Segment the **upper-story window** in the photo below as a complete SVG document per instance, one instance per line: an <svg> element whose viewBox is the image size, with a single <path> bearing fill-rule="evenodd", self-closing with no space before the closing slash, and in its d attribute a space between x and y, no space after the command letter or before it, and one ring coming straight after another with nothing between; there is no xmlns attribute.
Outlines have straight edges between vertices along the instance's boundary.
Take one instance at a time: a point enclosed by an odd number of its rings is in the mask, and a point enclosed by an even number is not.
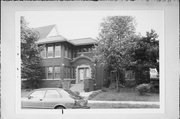
<svg viewBox="0 0 180 119"><path fill-rule="evenodd" d="M68 48L69 47L65 46L64 54L67 59L68 56Z"/></svg>
<svg viewBox="0 0 180 119"><path fill-rule="evenodd" d="M68 52L68 58L72 59L71 58L71 55L72 51L69 47Z"/></svg>
<svg viewBox="0 0 180 119"><path fill-rule="evenodd" d="M51 58L55 57L55 58L57 57L61 57L61 45L52 45L48 46L44 47L44 48L41 52L41 57L44 58Z"/></svg>
<svg viewBox="0 0 180 119"><path fill-rule="evenodd" d="M53 46L48 46L47 51L47 58L52 58L53 56Z"/></svg>
<svg viewBox="0 0 180 119"><path fill-rule="evenodd" d="M55 48L55 57L60 57L61 55L61 46L60 45L56 45Z"/></svg>
<svg viewBox="0 0 180 119"><path fill-rule="evenodd" d="M89 47L81 47L77 49L77 52L91 52L92 50L92 48L91 47L87 48Z"/></svg>

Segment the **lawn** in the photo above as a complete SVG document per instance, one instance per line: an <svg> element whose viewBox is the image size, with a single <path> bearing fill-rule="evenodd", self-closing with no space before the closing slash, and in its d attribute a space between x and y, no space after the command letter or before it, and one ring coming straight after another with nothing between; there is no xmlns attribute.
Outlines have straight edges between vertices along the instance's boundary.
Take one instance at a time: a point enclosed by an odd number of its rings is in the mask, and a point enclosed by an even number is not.
<svg viewBox="0 0 180 119"><path fill-rule="evenodd" d="M145 101L158 102L159 100L159 94L151 93L147 95L142 96L138 95L138 93L132 88L122 88L122 90L121 88L119 92L118 92L114 90L106 89L106 91L105 91L101 93L100 93L91 99L92 100L110 101Z"/></svg>

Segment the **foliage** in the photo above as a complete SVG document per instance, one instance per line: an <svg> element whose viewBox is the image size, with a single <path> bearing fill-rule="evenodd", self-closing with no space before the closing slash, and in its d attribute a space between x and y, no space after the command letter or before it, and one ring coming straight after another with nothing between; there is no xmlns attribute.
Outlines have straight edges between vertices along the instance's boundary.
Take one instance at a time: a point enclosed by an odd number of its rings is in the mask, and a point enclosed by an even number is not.
<svg viewBox="0 0 180 119"><path fill-rule="evenodd" d="M27 79L28 82L30 87L33 88L38 88L40 86L41 80L42 79L44 78L44 71L41 65L41 61L42 61L40 56L40 52L42 48L38 48L38 46L34 43L37 41L38 37L38 33L36 32L32 29L28 27L26 22L24 18L25 17L21 17L21 78L23 79Z"/></svg>
<svg viewBox="0 0 180 119"><path fill-rule="evenodd" d="M149 91L150 93L151 85L152 84L141 84L137 86L136 89L138 91L139 95L144 95L148 93Z"/></svg>
<svg viewBox="0 0 180 119"><path fill-rule="evenodd" d="M151 32L147 32L145 37L141 37L140 39L136 41L136 45L130 50L131 58L131 62L134 62L132 63L131 63L130 67L136 72L136 76L137 84L145 83L149 83L149 68L157 68L157 69L159 73L159 40L157 40L158 36L156 32L153 30L149 31Z"/></svg>
<svg viewBox="0 0 180 119"><path fill-rule="evenodd" d="M102 62L106 65L106 69L110 76L110 81L111 83L113 79L112 75L114 76L115 74L115 78L117 86L115 87L119 87L119 83L122 84L124 83L124 79L123 81L124 76L123 75L126 69L134 70L137 81L137 84L145 83L149 83L149 68L157 68L158 72L159 70L159 41L157 40L158 36L156 32L152 29L151 31L146 33L146 36L142 36L138 35L135 34L135 28L136 24L134 18L130 16L109 16L111 17L106 17L102 23L101 24L101 31L99 35L99 40L97 45L94 50L96 55L95 57L96 61L101 62Z"/></svg>
<svg viewBox="0 0 180 119"><path fill-rule="evenodd" d="M98 44L95 48L96 60L97 58L98 62L103 62L106 64L108 72L111 73L111 72L115 72L117 85L119 84L119 79L123 79L123 76L124 68L131 63L131 55L128 53L129 51L135 44L134 40L136 40L135 31L135 22L133 17L129 16L109 16L111 17L106 17L102 23L101 24L101 31L99 35L99 40Z"/></svg>
<svg viewBox="0 0 180 119"><path fill-rule="evenodd" d="M159 41L157 39L158 37L157 32L156 34L154 30L149 31L151 32L147 32L146 37L143 37L139 40L138 41L135 48L134 47L134 52L132 56L133 57L135 58L133 59L139 63L143 63L144 66L151 67L157 67L158 69L157 64L158 66L157 61L159 58Z"/></svg>

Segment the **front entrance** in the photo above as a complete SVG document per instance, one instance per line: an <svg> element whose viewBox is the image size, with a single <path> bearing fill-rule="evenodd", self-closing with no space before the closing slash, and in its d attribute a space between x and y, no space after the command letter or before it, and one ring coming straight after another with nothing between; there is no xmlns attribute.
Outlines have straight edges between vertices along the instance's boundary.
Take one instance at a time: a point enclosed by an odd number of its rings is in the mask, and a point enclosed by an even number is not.
<svg viewBox="0 0 180 119"><path fill-rule="evenodd" d="M83 67L85 68L79 68L78 71L79 78L79 82L83 81L85 78L90 78L90 69L87 67Z"/></svg>
<svg viewBox="0 0 180 119"><path fill-rule="evenodd" d="M76 83L83 82L85 78L91 78L91 71L90 66L78 66L77 69L76 82Z"/></svg>

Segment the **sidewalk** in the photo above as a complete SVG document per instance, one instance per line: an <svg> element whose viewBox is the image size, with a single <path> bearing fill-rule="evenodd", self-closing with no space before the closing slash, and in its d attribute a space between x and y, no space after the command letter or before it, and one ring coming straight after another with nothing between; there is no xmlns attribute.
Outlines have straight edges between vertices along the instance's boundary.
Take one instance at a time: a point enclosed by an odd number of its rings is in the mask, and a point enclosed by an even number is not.
<svg viewBox="0 0 180 119"><path fill-rule="evenodd" d="M158 108L160 107L159 102L147 102L131 101L100 101L88 100L88 107L89 105L91 109L111 109L116 108L114 109L121 108L135 108L133 109L140 108Z"/></svg>

